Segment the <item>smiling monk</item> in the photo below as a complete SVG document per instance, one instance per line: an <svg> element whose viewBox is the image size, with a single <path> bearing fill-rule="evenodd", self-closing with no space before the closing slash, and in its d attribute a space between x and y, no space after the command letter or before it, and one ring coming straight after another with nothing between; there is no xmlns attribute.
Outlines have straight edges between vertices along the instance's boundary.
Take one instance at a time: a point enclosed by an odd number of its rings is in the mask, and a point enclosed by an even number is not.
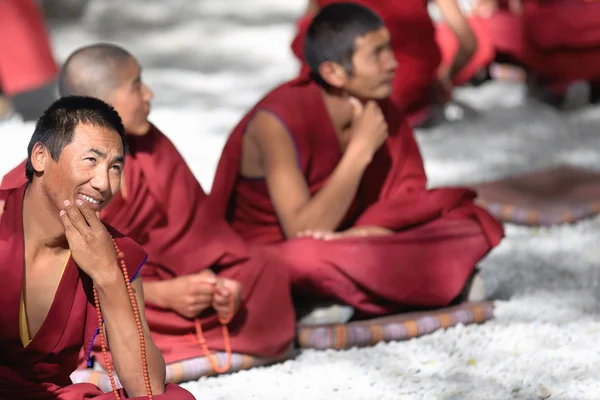
<svg viewBox="0 0 600 400"><path fill-rule="evenodd" d="M192 394L174 385L165 385L165 363L151 336L144 314L144 295L139 272L147 257L146 252L133 241L99 220L96 214L106 207L119 189L126 147L124 128L119 116L111 106L97 99L86 97L68 97L55 102L38 121L28 148L27 171L28 182L14 189L0 190L0 272L3 277L3 287L0 293L0 381L0 399L55 399L64 400L124 398L193 399ZM108 370L117 372L124 389L119 390L113 384L113 393L104 394L92 384L71 384L69 376L76 368L81 347L88 349L93 342L101 342L101 356L108 361L107 347L113 355Z"/></svg>

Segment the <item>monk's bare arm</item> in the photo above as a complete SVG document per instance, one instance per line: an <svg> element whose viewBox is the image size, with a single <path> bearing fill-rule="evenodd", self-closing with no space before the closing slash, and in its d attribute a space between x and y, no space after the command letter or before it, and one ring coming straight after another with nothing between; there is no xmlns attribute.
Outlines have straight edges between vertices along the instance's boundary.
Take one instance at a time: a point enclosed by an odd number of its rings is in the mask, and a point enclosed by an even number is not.
<svg viewBox="0 0 600 400"><path fill-rule="evenodd" d="M141 361L141 351L138 331L129 296L122 274L116 268L116 275L106 278L101 282L94 282L96 287L105 322L105 327L116 371L123 386L129 397L145 396L146 392ZM166 372L164 359L152 340L149 328L145 320L143 287L141 278L136 278L132 283L137 303L144 336L149 378L153 394L158 395L164 393Z"/></svg>
<svg viewBox="0 0 600 400"><path fill-rule="evenodd" d="M356 195L361 178L372 157L368 152L361 151L354 147L349 147L327 182L312 198L306 181L297 163L297 157L293 141L286 129L276 117L267 112L259 111L249 126L247 132L257 143L271 199L286 237L290 238L305 230L334 230L338 227Z"/></svg>
<svg viewBox="0 0 600 400"><path fill-rule="evenodd" d="M459 43L459 47L455 57L449 69L448 73L451 79L463 69L467 64L477 49L477 39L466 18L461 10L457 0L435 0L447 24L457 38Z"/></svg>

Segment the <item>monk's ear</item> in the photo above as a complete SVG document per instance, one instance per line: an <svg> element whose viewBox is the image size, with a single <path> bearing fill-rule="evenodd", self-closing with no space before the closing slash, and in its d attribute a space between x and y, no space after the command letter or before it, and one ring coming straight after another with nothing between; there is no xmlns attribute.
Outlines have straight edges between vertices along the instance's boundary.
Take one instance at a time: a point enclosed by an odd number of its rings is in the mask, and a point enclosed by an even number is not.
<svg viewBox="0 0 600 400"><path fill-rule="evenodd" d="M323 79L327 83L331 86L338 88L342 88L345 84L347 79L347 74L343 66L337 63L329 61L325 61L320 65L319 70L319 74Z"/></svg>
<svg viewBox="0 0 600 400"><path fill-rule="evenodd" d="M46 169L47 163L51 157L47 149L41 142L37 142L34 146L32 150L31 157L31 163L34 171L38 173L42 173Z"/></svg>

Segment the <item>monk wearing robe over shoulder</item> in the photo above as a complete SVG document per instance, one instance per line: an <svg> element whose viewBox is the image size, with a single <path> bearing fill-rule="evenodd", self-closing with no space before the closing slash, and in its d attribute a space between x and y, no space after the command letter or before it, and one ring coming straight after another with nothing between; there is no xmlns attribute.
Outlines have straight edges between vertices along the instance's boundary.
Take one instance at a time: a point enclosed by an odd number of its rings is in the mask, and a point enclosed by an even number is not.
<svg viewBox="0 0 600 400"><path fill-rule="evenodd" d="M589 102L594 103L600 102L600 2L593 0L480 0L477 9L479 14L485 16L484 20L492 37L498 55L504 54L508 59L526 70L529 87L529 94L552 105L560 107L568 100L571 85L584 80L589 87Z"/></svg>
<svg viewBox="0 0 600 400"><path fill-rule="evenodd" d="M246 241L270 245L282 255L290 269L292 285L295 295L347 304L356 310L355 316L379 316L408 309L444 306L456 301L474 273L476 265L503 237L503 227L487 212L473 203L475 192L460 188L428 189L422 159L411 129L388 96L392 93L394 74L398 66L390 46L390 35L381 18L370 9L353 3L337 3L321 9L308 28L304 51L312 72L278 87L268 94L242 119L229 138L221 156L210 197Z"/></svg>
<svg viewBox="0 0 600 400"><path fill-rule="evenodd" d="M112 104L123 118L129 146L128 161L123 172L121 189L101 214L102 219L133 239L150 254L142 273L146 298L146 315L154 340L168 364L192 358L210 355L199 342L204 339L209 350L228 351L262 357L277 357L286 353L295 336L295 321L287 271L274 256L261 249L248 247L222 216L215 214L206 201L207 196L180 154L168 138L148 121L152 91L142 80L140 65L130 53L113 44L94 44L75 51L65 62L59 80L60 95L77 94L93 95ZM2 182L3 187L15 186L25 178L23 163L9 173ZM105 366L97 346L93 352L101 366ZM228 321L228 338L224 337L221 321ZM227 362L215 367L220 373L228 369ZM216 364L212 355L208 360Z"/></svg>
<svg viewBox="0 0 600 400"><path fill-rule="evenodd" d="M52 104L39 119L28 147L27 182L16 188L0 191L0 271L4 280L0 296L0 399L58 399L63 400L127 398L192 400L194 396L173 384L165 385L165 364L162 356L153 342L144 314L144 294L139 272L148 255L139 245L110 226L102 223L97 215L118 192L127 144L121 118L111 106L95 98L74 96L61 99ZM113 393L105 393L92 384L72 384L69 376L77 368L80 349L89 349L96 341L112 353L111 371L117 372L123 387L119 389L113 384ZM108 353L103 351L102 356L108 360Z"/></svg>
<svg viewBox="0 0 600 400"><path fill-rule="evenodd" d="M428 0L354 0L353 2L369 7L381 15L390 33L390 44L399 65L393 84L393 90L390 96L405 114L410 124L414 126L420 125L430 118L432 106L436 104L442 105L451 100L452 87L464 84L475 78L480 71L484 71L493 58L493 47L482 20L478 16L466 17L461 10L457 0L434 0L443 17L443 23L437 24L431 18L428 11ZM292 49L297 58L302 61L304 71L310 70L304 54L304 37L312 19L319 9L345 0L310 0L305 16L298 20L298 33L292 44Z"/></svg>

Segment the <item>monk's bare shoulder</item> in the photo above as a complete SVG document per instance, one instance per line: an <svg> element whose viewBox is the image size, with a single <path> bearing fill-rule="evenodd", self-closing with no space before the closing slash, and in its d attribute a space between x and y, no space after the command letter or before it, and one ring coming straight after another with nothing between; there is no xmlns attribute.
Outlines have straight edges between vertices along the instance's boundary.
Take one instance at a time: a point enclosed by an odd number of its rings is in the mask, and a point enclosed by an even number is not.
<svg viewBox="0 0 600 400"><path fill-rule="evenodd" d="M297 167L295 160L297 159L294 143L290 133L278 117L273 113L267 110L258 110L248 126L245 137L244 144L244 156L242 162L242 173L247 176L268 175L270 170L277 168L285 168L286 166Z"/></svg>
<svg viewBox="0 0 600 400"><path fill-rule="evenodd" d="M0 199L0 222L2 218L2 216L4 212L5 201Z"/></svg>

